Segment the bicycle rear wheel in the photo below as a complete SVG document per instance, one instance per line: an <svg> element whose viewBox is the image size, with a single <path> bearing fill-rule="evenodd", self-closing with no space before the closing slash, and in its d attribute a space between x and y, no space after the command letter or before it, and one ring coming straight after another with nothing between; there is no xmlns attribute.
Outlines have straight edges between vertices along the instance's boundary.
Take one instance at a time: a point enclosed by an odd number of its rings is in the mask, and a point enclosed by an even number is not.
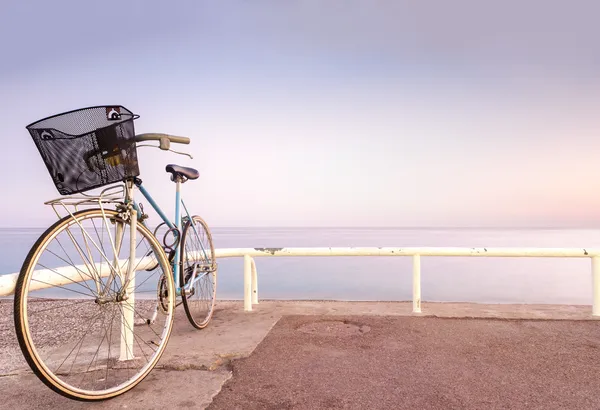
<svg viewBox="0 0 600 410"><path fill-rule="evenodd" d="M175 294L172 272L163 249L149 230L141 224L137 224L134 247L136 256L130 259L131 224L114 211L92 209L78 212L58 221L43 234L34 245L25 260L16 285L14 304L16 334L22 351L30 367L40 380L57 393L72 399L87 401L108 399L128 391L140 382L158 362L166 346L172 328ZM128 282L126 273L132 261L134 274ZM122 295L124 288L129 292L124 301Z"/></svg>
<svg viewBox="0 0 600 410"><path fill-rule="evenodd" d="M180 284L191 285L182 295L183 304L187 316L191 324L196 328L201 329L207 326L213 314L216 296L217 276L217 266L214 254L214 247L210 231L206 223L198 216L193 216L186 224L183 230L181 246L182 252L182 267L180 275Z"/></svg>

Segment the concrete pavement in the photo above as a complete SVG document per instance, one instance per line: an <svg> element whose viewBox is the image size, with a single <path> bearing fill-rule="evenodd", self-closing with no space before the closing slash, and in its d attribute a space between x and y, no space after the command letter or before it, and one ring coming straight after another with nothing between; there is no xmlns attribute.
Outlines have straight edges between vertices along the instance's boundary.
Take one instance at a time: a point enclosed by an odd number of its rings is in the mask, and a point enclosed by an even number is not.
<svg viewBox="0 0 600 410"><path fill-rule="evenodd" d="M113 408L146 409L170 407L181 408L206 408L231 376L237 359L248 357L282 317L290 315L312 315L305 324L309 328L319 322L318 318L351 317L359 324L363 321L360 316L375 320L380 316L391 317L425 316L429 320L442 317L461 318L561 319L576 326L572 321L585 320L579 327L593 325L590 306L542 305L486 305L463 303L422 303L423 314L415 315L411 313L412 304L407 302L333 302L311 301L261 301L252 312L243 312L243 301L218 301L212 323L205 330L196 330L189 325L182 309L178 309L174 330L165 353L158 365L143 382L126 394L105 402L97 403L80 403L63 398L50 390L28 371L20 354L12 326L12 304L5 301L0 306L0 337L2 352L0 363L0 388L3 394L0 408L70 409L85 408ZM215 408L236 408L233 399L227 399L226 391L215 399ZM388 329L390 335L402 328L407 323L390 321ZM284 351L290 348L288 341L278 345L276 341L272 348L276 351ZM289 329L291 340L301 340L302 332L293 332ZM284 318L282 325L293 323L301 318ZM383 337L386 333L384 325L379 332ZM232 387L236 381L235 376L227 386ZM279 362L282 367L287 365L283 357ZM254 405L247 408L267 408ZM332 346L332 350L344 348ZM427 325L434 329L440 326ZM409 377L405 382L412 382Z"/></svg>

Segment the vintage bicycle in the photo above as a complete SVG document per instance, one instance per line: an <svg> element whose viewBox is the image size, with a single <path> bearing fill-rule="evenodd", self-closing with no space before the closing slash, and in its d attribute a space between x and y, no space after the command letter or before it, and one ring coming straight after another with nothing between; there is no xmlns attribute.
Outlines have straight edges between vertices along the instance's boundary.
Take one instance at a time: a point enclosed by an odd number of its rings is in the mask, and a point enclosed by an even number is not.
<svg viewBox="0 0 600 410"><path fill-rule="evenodd" d="M171 143L190 144L189 138L162 134L135 134L134 120L140 117L122 106L95 106L67 112L42 119L27 126L35 144L61 197L44 203L51 206L59 219L40 236L27 255L16 283L14 302L14 323L20 347L30 367L40 380L57 393L76 400L91 401L112 398L133 388L156 366L166 347L173 325L175 307L183 303L186 316L194 327L201 329L207 326L213 314L216 296L217 266L211 232L201 216L190 214L182 198L182 184L200 177L197 170L173 164L166 165L166 169L175 185L175 214L173 220L168 218L144 186L140 177L137 152L139 148L151 146L171 151ZM136 191L140 192L163 221L152 229L142 204L135 200ZM97 188L102 190L94 196L89 192Z"/></svg>

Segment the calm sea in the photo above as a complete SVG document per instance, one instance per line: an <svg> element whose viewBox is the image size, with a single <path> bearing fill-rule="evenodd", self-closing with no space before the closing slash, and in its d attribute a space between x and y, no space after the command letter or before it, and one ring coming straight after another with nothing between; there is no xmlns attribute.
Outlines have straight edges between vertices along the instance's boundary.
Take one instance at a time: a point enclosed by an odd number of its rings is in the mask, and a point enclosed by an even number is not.
<svg viewBox="0 0 600 410"><path fill-rule="evenodd" d="M592 304L590 259L566 258L505 258L423 257L421 261L422 277L422 297L424 301L462 301L466 302ZM428 229L330 228L213 228L215 248L240 247L347 247L353 246L396 247L435 246L484 247L571 247L600 248L600 230L548 229ZM259 297L278 299L395 300L412 300L412 261L410 257L285 257L281 258L256 258L259 280ZM17 272L30 248L43 230L30 228L24 229L0 228L0 274ZM218 299L243 299L243 262L241 258L219 260Z"/></svg>

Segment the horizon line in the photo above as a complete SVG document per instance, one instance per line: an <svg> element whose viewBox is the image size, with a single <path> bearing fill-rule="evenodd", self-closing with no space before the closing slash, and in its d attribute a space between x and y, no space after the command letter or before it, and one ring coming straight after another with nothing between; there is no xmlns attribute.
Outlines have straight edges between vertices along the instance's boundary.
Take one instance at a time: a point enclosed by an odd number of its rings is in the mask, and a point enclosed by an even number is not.
<svg viewBox="0 0 600 410"><path fill-rule="evenodd" d="M436 230L440 229L457 230L496 229L500 230L523 229L537 229L541 230L548 229L600 229L600 225L589 226L571 225L550 225L546 226L534 225L514 225L500 226L488 225L474 226L470 225L460 226L412 226L408 225L388 226L374 225L370 226L366 225L359 226L343 225L312 225L308 226L292 225L213 225L215 226L208 225L210 230L217 229L370 229L391 230L395 229L408 230ZM0 226L0 229L48 229L52 224L42 226ZM148 225L153 227L155 225Z"/></svg>

